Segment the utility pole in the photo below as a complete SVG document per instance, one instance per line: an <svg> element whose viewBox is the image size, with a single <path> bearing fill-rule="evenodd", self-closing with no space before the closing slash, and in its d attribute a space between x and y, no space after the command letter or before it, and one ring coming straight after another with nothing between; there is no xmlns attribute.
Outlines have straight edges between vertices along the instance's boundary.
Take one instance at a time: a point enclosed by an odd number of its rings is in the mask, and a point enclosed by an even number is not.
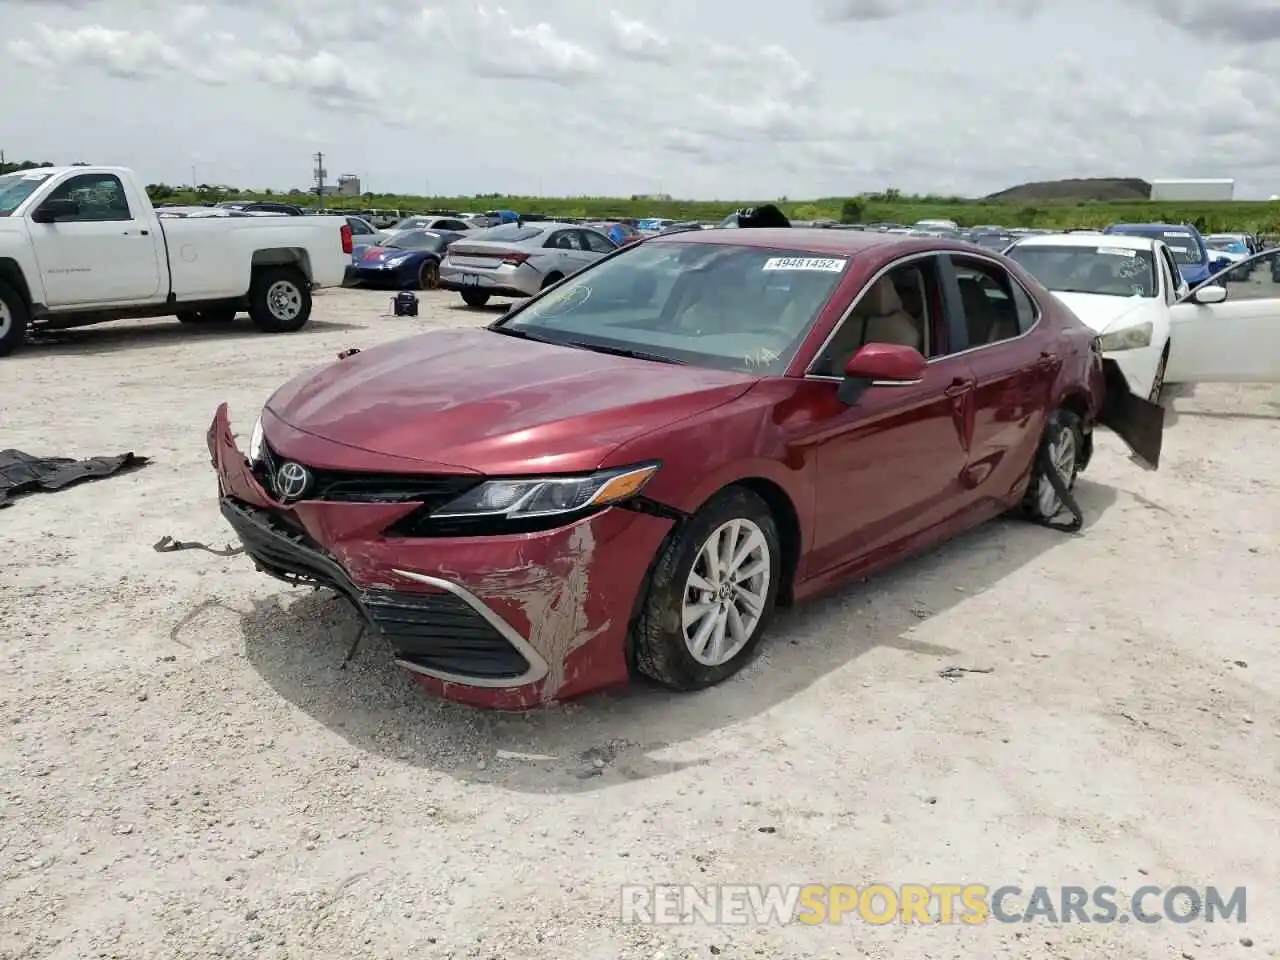
<svg viewBox="0 0 1280 960"><path fill-rule="evenodd" d="M324 154L318 151L313 157L315 166L313 175L315 184L314 191L317 198L322 198L324 194L326 171L324 167Z"/></svg>

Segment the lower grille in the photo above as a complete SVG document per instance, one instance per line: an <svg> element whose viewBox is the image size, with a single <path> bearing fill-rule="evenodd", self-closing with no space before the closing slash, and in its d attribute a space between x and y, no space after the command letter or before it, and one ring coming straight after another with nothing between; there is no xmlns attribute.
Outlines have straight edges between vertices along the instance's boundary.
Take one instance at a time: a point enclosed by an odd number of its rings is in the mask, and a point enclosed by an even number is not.
<svg viewBox="0 0 1280 960"><path fill-rule="evenodd" d="M243 543L247 553L264 572L291 583L304 583L326 586L343 593L386 638L394 650L396 658L429 670L482 680L514 680L528 673L531 665L504 634L461 597L445 592L425 594L382 590L362 591L350 578L342 566L308 536L271 511L253 507L229 497L221 501L221 511Z"/></svg>
<svg viewBox="0 0 1280 960"><path fill-rule="evenodd" d="M371 619L377 623L393 648L397 658L436 671L487 679L516 679L528 671L529 663L495 627L464 600L452 594L413 594L389 591L367 591L364 596L364 605Z"/></svg>

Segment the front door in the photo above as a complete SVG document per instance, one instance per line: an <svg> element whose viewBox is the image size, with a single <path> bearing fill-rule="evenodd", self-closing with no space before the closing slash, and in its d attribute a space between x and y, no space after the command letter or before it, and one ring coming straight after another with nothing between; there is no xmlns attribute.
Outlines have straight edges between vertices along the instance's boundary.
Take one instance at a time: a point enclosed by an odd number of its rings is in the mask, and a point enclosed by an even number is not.
<svg viewBox="0 0 1280 960"><path fill-rule="evenodd" d="M957 345L971 365L975 382L973 401L974 422L969 463L963 478L971 503L1005 501L1025 476L1043 432L1048 395L1061 364L1052 337L1037 345L1037 308L1022 286L999 264L982 256L952 255L944 259L944 284L949 309L959 316L953 326L963 343Z"/></svg>
<svg viewBox="0 0 1280 960"><path fill-rule="evenodd" d="M855 303L815 361L803 390L812 403L813 418L797 428L791 445L809 454L814 475L815 517L807 577L831 573L841 567L858 566L910 545L912 539L952 518L959 512L972 418L973 375L966 356L946 356L941 346L946 340L935 256L913 258L887 271ZM872 385L849 407L837 397L844 363L863 345L906 330L909 326L918 334L914 344L930 361L920 383Z"/></svg>
<svg viewBox="0 0 1280 960"><path fill-rule="evenodd" d="M1233 265L1199 289L1222 287L1227 291L1226 301L1213 304L1200 304L1194 291L1170 308L1171 343L1165 383L1222 382L1280 382L1280 250L1271 249Z"/></svg>
<svg viewBox="0 0 1280 960"><path fill-rule="evenodd" d="M47 306L52 308L85 305L141 303L161 297L161 265L152 223L131 209L121 181L113 175L97 173L72 177L59 186L46 199L74 200L80 205L77 215L48 224L29 221L34 251L42 276Z"/></svg>

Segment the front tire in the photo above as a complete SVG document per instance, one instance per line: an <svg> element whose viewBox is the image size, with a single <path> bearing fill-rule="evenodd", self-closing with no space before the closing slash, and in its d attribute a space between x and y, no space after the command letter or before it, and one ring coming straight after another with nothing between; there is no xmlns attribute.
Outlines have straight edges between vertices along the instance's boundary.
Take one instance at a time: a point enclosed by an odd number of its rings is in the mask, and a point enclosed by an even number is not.
<svg viewBox="0 0 1280 960"><path fill-rule="evenodd" d="M439 283L439 264L429 259L423 262L419 269L416 290L433 290L437 288Z"/></svg>
<svg viewBox="0 0 1280 960"><path fill-rule="evenodd" d="M290 266L260 268L254 274L249 293L249 314L254 324L261 330L269 333L292 332L299 330L309 321L312 305L310 286L305 277L297 268Z"/></svg>
<svg viewBox="0 0 1280 960"><path fill-rule="evenodd" d="M1073 488L1079 472L1081 459L1084 449L1084 437L1079 417L1070 410L1060 409L1050 415L1041 444L1049 444L1049 458L1069 490ZM1059 514L1065 506L1042 469L1038 452L1032 468L1031 479L1021 505L1022 512L1027 518L1042 522L1051 520Z"/></svg>
<svg viewBox="0 0 1280 960"><path fill-rule="evenodd" d="M461 296L465 304L471 307L477 308L485 306L489 302L490 294L468 290L462 292Z"/></svg>
<svg viewBox="0 0 1280 960"><path fill-rule="evenodd" d="M781 547L775 521L766 503L750 490L737 486L720 491L681 527L667 543L653 571L632 638L637 670L674 691L691 691L716 685L739 671L752 657L772 616L781 578Z"/></svg>
<svg viewBox="0 0 1280 960"><path fill-rule="evenodd" d="M564 278L562 274L554 272L545 277L540 289L546 289L558 283Z"/></svg>
<svg viewBox="0 0 1280 960"><path fill-rule="evenodd" d="M30 320L30 311L20 295L7 284L0 283L0 357L8 355L24 343L27 330Z"/></svg>

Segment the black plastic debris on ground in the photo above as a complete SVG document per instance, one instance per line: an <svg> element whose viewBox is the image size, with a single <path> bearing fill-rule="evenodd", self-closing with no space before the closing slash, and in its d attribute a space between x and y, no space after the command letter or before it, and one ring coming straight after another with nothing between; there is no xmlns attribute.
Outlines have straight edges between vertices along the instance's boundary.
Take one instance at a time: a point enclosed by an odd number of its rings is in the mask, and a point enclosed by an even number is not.
<svg viewBox="0 0 1280 960"><path fill-rule="evenodd" d="M53 492L84 481L98 479L145 466L150 460L131 453L110 457L98 457L79 460L53 457L38 457L16 450L0 450L0 508L11 506L14 497L38 491Z"/></svg>

